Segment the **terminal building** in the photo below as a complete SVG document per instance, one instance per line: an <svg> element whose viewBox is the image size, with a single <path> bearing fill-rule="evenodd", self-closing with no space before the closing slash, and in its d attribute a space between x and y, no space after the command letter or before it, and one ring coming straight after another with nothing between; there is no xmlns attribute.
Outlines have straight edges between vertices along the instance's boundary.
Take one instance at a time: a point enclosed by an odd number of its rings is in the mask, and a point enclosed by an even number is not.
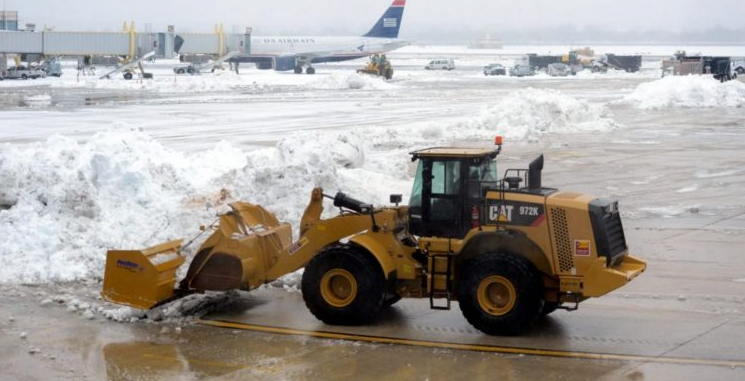
<svg viewBox="0 0 745 381"><path fill-rule="evenodd" d="M0 11L0 30L17 31L18 29L18 13L15 11Z"/></svg>

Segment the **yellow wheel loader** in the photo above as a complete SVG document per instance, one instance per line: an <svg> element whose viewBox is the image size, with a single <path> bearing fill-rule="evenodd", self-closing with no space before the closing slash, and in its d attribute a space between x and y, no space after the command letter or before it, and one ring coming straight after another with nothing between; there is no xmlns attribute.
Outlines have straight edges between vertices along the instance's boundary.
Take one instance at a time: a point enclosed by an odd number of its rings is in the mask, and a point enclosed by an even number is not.
<svg viewBox="0 0 745 381"><path fill-rule="evenodd" d="M282 223L263 207L244 202L234 202L193 258L185 277L176 285L176 269L186 260L180 251L181 240L142 250L108 252L102 295L111 302L147 309L190 293L214 290L251 290L304 267L302 293L306 305L317 318L329 324L353 325L371 322L379 311L404 297L428 299L432 309L450 309L451 301L456 299L465 318L480 331L496 335L516 335L525 332L540 317L559 309L575 310L584 299L601 296L628 283L647 268L645 261L629 255L617 201L541 186L542 155L526 169L509 169L499 179L495 160L501 149L501 137L494 148L433 148L412 152L412 160L419 162L408 206L399 206L401 195L391 195L392 206L378 207L354 199L340 192L333 196L324 195L320 188L313 189L310 202L301 219L298 238L293 239L290 224ZM337 216L322 220L323 198L331 198L340 211Z"/></svg>
<svg viewBox="0 0 745 381"><path fill-rule="evenodd" d="M386 60L382 63L377 63L374 61L370 61L364 68L356 70L358 74L367 74L382 77L388 80L392 79L394 71L389 61Z"/></svg>

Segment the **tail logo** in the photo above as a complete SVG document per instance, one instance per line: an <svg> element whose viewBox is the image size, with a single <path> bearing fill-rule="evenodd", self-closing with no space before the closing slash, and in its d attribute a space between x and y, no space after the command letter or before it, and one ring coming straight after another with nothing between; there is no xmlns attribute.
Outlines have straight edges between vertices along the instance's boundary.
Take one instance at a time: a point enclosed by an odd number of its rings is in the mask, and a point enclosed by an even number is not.
<svg viewBox="0 0 745 381"><path fill-rule="evenodd" d="M396 28L398 23L396 18L384 18L383 21L383 27L388 28Z"/></svg>

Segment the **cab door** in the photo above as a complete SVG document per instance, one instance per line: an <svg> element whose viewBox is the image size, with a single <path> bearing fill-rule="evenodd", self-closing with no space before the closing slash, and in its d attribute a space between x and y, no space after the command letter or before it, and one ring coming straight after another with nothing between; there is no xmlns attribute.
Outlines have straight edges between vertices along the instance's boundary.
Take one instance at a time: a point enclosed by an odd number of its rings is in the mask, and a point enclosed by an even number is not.
<svg viewBox="0 0 745 381"><path fill-rule="evenodd" d="M429 236L453 238L461 238L464 225L464 189L463 164L461 160L436 159L424 158L420 161L410 202L409 217L410 232L418 236Z"/></svg>

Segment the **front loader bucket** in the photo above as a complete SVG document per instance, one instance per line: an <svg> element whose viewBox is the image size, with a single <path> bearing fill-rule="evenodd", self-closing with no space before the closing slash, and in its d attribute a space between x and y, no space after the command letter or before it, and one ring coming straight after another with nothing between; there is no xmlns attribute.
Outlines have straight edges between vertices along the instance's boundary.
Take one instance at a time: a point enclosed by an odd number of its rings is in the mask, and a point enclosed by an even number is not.
<svg viewBox="0 0 745 381"><path fill-rule="evenodd" d="M114 303L127 305L142 309L148 309L171 299L174 295L175 273L179 266L184 262L185 258L178 253L183 240L175 240L142 250L108 250L107 255L102 294L104 299Z"/></svg>

